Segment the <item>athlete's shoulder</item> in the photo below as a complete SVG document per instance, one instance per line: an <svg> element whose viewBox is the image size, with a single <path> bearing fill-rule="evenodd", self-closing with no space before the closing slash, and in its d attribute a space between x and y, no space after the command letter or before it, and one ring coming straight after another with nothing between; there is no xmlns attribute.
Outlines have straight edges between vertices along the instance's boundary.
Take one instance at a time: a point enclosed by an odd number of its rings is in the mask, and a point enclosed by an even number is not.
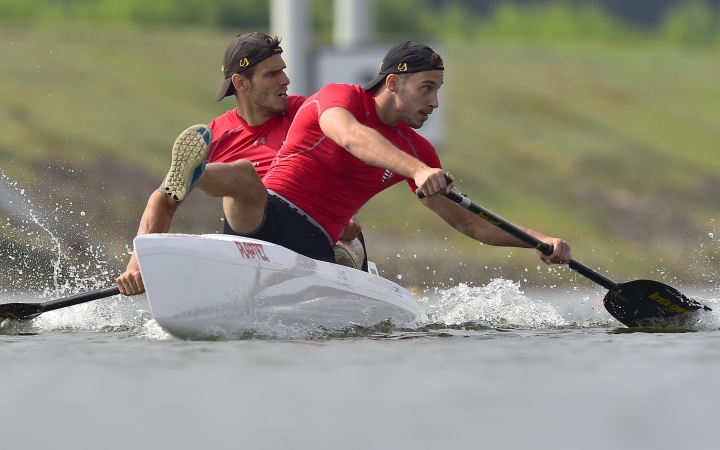
<svg viewBox="0 0 720 450"><path fill-rule="evenodd" d="M307 103L313 103L317 105L319 114L332 107L341 107L353 113L359 121L363 113L369 103L363 96L363 91L360 86L345 84L328 84L315 94L309 98Z"/></svg>
<svg viewBox="0 0 720 450"><path fill-rule="evenodd" d="M360 94L365 91L359 86L357 85L334 83L330 83L322 88L318 92L317 94L337 93L348 94Z"/></svg>
<svg viewBox="0 0 720 450"><path fill-rule="evenodd" d="M305 102L307 98L305 96L297 95L290 95L287 102L288 104L288 108L285 113L288 118L292 121L300 108Z"/></svg>
<svg viewBox="0 0 720 450"><path fill-rule="evenodd" d="M240 124L239 119L236 113L235 109L228 111L221 115L217 117L208 125L212 131L214 135L218 135L224 132L236 128Z"/></svg>

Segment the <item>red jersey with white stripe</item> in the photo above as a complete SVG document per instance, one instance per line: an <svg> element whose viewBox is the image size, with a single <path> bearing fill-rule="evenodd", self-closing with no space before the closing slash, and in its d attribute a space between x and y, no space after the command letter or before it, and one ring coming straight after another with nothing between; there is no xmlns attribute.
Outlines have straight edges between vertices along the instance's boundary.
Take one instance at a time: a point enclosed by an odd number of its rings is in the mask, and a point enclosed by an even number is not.
<svg viewBox="0 0 720 450"><path fill-rule="evenodd" d="M330 84L308 98L297 114L291 126L286 140L278 154L277 159L263 180L266 187L282 196L303 210L322 226L334 241L338 240L344 227L348 224L352 216L371 198L383 190L405 179L413 192L417 188L411 179L365 163L324 135L319 125L319 117L326 110L333 107L345 108L361 123L376 130L399 149L417 158L432 168L442 168L434 147L424 138L403 122L394 127L383 124L377 114L374 96L359 86Z"/></svg>
<svg viewBox="0 0 720 450"><path fill-rule="evenodd" d="M288 96L288 108L284 113L276 114L270 119L261 125L253 126L248 125L237 113L236 109L228 111L211 122L209 126L213 134L212 140L206 162L224 162L228 163L243 159L251 161L260 177L264 176L274 160L286 137L291 123L300 107L306 99L302 96Z"/></svg>

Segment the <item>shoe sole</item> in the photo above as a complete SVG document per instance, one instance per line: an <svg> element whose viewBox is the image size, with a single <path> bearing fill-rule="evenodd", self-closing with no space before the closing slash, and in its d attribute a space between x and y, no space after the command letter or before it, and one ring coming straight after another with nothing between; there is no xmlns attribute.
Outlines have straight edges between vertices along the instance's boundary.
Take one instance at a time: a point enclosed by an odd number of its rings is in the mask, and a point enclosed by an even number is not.
<svg viewBox="0 0 720 450"><path fill-rule="evenodd" d="M210 129L204 125L194 125L182 132L175 141L172 152L171 166L164 182L165 192L167 196L177 201L183 201L191 190L192 177L195 170L204 160L207 155L212 136Z"/></svg>

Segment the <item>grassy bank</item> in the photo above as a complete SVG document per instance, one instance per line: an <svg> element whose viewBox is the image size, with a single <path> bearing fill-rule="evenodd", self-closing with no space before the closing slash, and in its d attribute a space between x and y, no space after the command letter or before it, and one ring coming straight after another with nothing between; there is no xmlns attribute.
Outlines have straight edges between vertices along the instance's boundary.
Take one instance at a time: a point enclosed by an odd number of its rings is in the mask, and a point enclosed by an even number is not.
<svg viewBox="0 0 720 450"><path fill-rule="evenodd" d="M624 45L583 47L492 44L446 44L446 146L440 155L446 168L455 174L460 190L506 219L571 241L576 258L619 279L676 277L683 282L694 283L712 277L716 243L709 237L720 201L720 160L715 151L720 139L720 63L714 50L685 51ZM206 122L233 106L229 100L217 104L213 99L220 80L219 62L230 35L204 31L114 31L18 28L0 30L0 162L3 172L24 187L40 206L64 205L60 213L83 207L95 241L119 250L131 242L147 196L158 185L167 168L168 150L175 136L190 124ZM565 271L547 273L532 251L484 247L451 231L413 198L404 184L382 194L365 208L361 215L371 247L371 256L392 276L401 275L408 284L422 284L432 277L482 283L499 274L549 284L569 282L574 278ZM219 205L196 192L183 206L173 231L214 232L219 228ZM80 220L71 214L66 221Z"/></svg>

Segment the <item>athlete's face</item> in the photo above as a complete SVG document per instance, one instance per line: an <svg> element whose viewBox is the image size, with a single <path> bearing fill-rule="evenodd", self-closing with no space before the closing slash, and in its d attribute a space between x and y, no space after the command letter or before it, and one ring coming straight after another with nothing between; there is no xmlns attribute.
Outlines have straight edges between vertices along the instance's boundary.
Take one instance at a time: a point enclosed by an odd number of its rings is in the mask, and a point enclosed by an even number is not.
<svg viewBox="0 0 720 450"><path fill-rule="evenodd" d="M280 54L269 57L257 64L256 68L251 80L249 80L249 93L251 102L257 107L272 113L283 113L287 108L287 87L290 82L284 71L286 66Z"/></svg>
<svg viewBox="0 0 720 450"><path fill-rule="evenodd" d="M412 74L404 80L398 79L397 92L398 102L396 103L398 108L398 118L411 127L416 129L421 128L424 123L435 108L439 107L438 100L438 92L443 82L443 71L439 70L432 70Z"/></svg>

